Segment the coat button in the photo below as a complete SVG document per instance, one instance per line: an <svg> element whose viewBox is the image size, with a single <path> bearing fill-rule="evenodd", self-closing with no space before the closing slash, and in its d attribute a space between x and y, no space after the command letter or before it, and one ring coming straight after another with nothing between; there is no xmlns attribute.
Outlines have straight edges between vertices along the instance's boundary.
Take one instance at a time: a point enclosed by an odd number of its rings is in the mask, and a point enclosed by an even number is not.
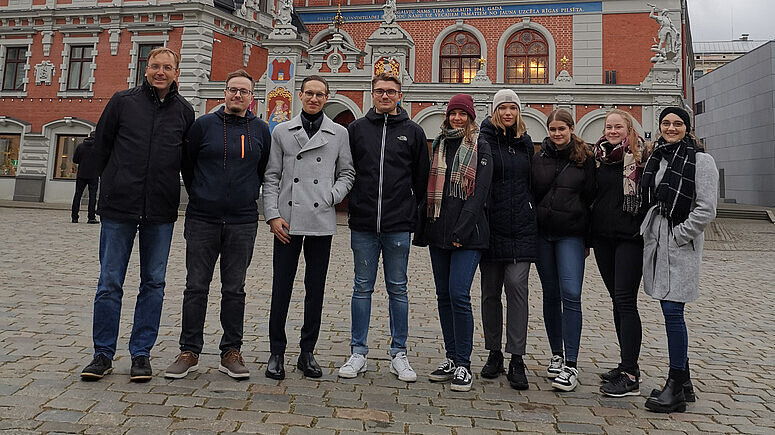
<svg viewBox="0 0 775 435"><path fill-rule="evenodd" d="M316 201L313 205L317 208L319 205Z"/></svg>
<svg viewBox="0 0 775 435"><path fill-rule="evenodd" d="M299 181L299 179L298 178L294 178L294 183L298 183Z"/></svg>
<svg viewBox="0 0 775 435"><path fill-rule="evenodd" d="M302 156L300 155L298 155L296 156L297 160L301 160L302 158Z"/></svg>
<svg viewBox="0 0 775 435"><path fill-rule="evenodd" d="M292 201L289 201L288 204L290 206L292 206Z"/></svg>
<svg viewBox="0 0 775 435"><path fill-rule="evenodd" d="M321 162L322 158L321 160L321 157L317 157L316 161L319 162Z"/></svg>
<svg viewBox="0 0 775 435"><path fill-rule="evenodd" d="M313 182L314 184L318 184L318 180L316 178Z"/></svg>

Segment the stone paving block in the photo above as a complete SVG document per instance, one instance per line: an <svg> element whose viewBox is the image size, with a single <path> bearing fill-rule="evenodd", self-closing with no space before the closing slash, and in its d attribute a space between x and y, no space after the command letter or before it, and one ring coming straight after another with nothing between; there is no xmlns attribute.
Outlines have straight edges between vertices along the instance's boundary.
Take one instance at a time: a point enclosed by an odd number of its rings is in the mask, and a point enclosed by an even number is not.
<svg viewBox="0 0 775 435"><path fill-rule="evenodd" d="M737 433L737 430L731 426L712 423L695 422L694 425L697 429L703 432L708 432L731 433Z"/></svg>
<svg viewBox="0 0 775 435"><path fill-rule="evenodd" d="M284 429L283 425L273 424L267 424L251 422L245 422L240 425L236 430L236 432L241 433L259 434L276 435L280 435Z"/></svg>
<svg viewBox="0 0 775 435"><path fill-rule="evenodd" d="M412 434L435 435L450 435L452 432L452 428L445 426L434 425L428 424L415 423L413 424L409 424L409 433Z"/></svg>
<svg viewBox="0 0 775 435"><path fill-rule="evenodd" d="M402 422L392 423L373 421L368 420L364 422L365 430L368 432L377 432L385 434L404 434L406 429L406 425Z"/></svg>
<svg viewBox="0 0 775 435"><path fill-rule="evenodd" d="M557 429L555 425L551 424L536 422L526 422L516 421L518 432L533 432L547 434L557 434Z"/></svg>
<svg viewBox="0 0 775 435"><path fill-rule="evenodd" d="M368 420L386 422L390 422L390 414L387 412L379 410L366 408L367 409L345 408L335 408L334 417L338 418Z"/></svg>
<svg viewBox="0 0 775 435"><path fill-rule="evenodd" d="M128 403L118 401L104 400L103 401L99 401L88 411L91 412L120 413L122 413L131 405Z"/></svg>
<svg viewBox="0 0 775 435"><path fill-rule="evenodd" d="M147 416L164 417L168 417L173 413L174 408L170 406L157 405L145 404L134 404L126 411L126 415L133 416Z"/></svg>
<svg viewBox="0 0 775 435"><path fill-rule="evenodd" d="M150 404L154 404L158 405L163 404L166 400L168 396L164 394L144 393L127 393L122 399L122 401L131 403Z"/></svg>
<svg viewBox="0 0 775 435"><path fill-rule="evenodd" d="M286 435L334 435L338 432L334 429L325 429L318 427L313 428L309 428L294 426L290 427L286 433Z"/></svg>
<svg viewBox="0 0 775 435"><path fill-rule="evenodd" d="M80 433L84 431L88 426L67 422L47 421L35 429L41 433Z"/></svg>
<svg viewBox="0 0 775 435"><path fill-rule="evenodd" d="M220 417L221 420L233 421L242 422L262 422L265 418L267 414L263 412L252 411L232 410L225 410Z"/></svg>
<svg viewBox="0 0 775 435"><path fill-rule="evenodd" d="M111 426L119 426L129 418L119 413L89 412L84 415L78 422L78 423L86 425Z"/></svg>
<svg viewBox="0 0 775 435"><path fill-rule="evenodd" d="M333 415L334 409L329 408L321 405L316 405L303 403L293 404L293 413L303 415L315 417L330 417Z"/></svg>
<svg viewBox="0 0 775 435"><path fill-rule="evenodd" d="M266 400L261 400L259 401L253 401L248 404L248 410L268 412L272 412L285 413L290 412L291 405L287 402L283 401L278 402Z"/></svg>
<svg viewBox="0 0 775 435"><path fill-rule="evenodd" d="M431 416L431 420L433 424L441 425L445 426L464 427L472 427L472 419L465 417L459 417L440 415L435 416Z"/></svg>
<svg viewBox="0 0 775 435"><path fill-rule="evenodd" d="M352 430L363 430L364 424L362 420L358 419L349 419L346 417L336 418L326 417L316 418L315 428L321 428L339 430L345 429Z"/></svg>
<svg viewBox="0 0 775 435"><path fill-rule="evenodd" d="M232 432L235 430L238 424L237 422L221 421L183 420L173 422L168 428L176 433L188 433L188 431L195 433L206 433L211 434L215 433Z"/></svg>
<svg viewBox="0 0 775 435"><path fill-rule="evenodd" d="M516 423L512 421L496 419L482 418L474 418L474 424L473 422L475 428L492 429L512 431L516 430Z"/></svg>
<svg viewBox="0 0 775 435"><path fill-rule="evenodd" d="M580 423L558 423L557 426L559 432L579 433L586 434L600 434L604 433L602 427L597 425Z"/></svg>
<svg viewBox="0 0 775 435"><path fill-rule="evenodd" d="M513 410L511 411L504 411L501 415L503 419L511 421L522 422L529 422L553 424L558 419L552 413L545 410L527 411L529 410Z"/></svg>
<svg viewBox="0 0 775 435"><path fill-rule="evenodd" d="M247 400L238 399L222 398L211 398L197 397L197 402L204 402L200 405L207 408L221 408L242 409L246 407L250 402Z"/></svg>
<svg viewBox="0 0 775 435"><path fill-rule="evenodd" d="M298 415L277 413L269 413L265 421L266 423L273 424L304 426L310 427L312 425L313 419L312 417Z"/></svg>
<svg viewBox="0 0 775 435"><path fill-rule="evenodd" d="M26 420L5 419L5 418L0 420L0 430L9 433L22 433L23 431L26 433L35 433L31 430L44 423L43 422L24 419Z"/></svg>
<svg viewBox="0 0 775 435"><path fill-rule="evenodd" d="M173 415L175 418L186 419L200 419L213 420L217 419L221 412L221 410L217 409L210 409L197 407L195 408L181 408L176 410Z"/></svg>
<svg viewBox="0 0 775 435"><path fill-rule="evenodd" d="M35 419L41 421L64 422L74 423L79 421L85 414L84 412L76 411L72 411L57 409L52 410L46 410L36 416Z"/></svg>

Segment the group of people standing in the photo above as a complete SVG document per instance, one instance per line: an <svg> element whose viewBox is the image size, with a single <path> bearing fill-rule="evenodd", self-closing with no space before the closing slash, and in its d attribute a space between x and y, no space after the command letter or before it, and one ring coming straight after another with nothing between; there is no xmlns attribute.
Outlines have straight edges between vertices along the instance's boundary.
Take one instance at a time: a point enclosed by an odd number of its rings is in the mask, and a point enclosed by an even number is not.
<svg viewBox="0 0 775 435"><path fill-rule="evenodd" d="M691 134L690 116L681 108L666 108L659 116L661 136L652 146L638 136L631 115L616 109L607 114L602 138L592 147L575 135L573 115L564 109L554 110L547 118L548 134L537 153L523 121L521 100L508 88L494 94L492 114L478 125L472 96L459 93L449 101L440 133L428 147L424 132L400 105L401 81L390 73L372 79L373 107L345 130L322 112L329 95L328 82L318 75L305 78L299 91L302 113L272 130L249 110L254 82L244 70L227 76L224 108L194 120L192 107L177 93L178 57L175 52L163 47L151 52L143 85L113 95L97 125L95 153L103 182L98 211L101 216L100 273L94 311L94 360L80 373L84 380L96 380L111 372L115 354L124 277L136 232L140 234L140 285L130 343L132 382L151 379L149 355L158 333L167 261L179 194L178 172L182 172L189 199L185 223L187 277L183 301L180 352L164 376L179 379L198 369L209 288L219 256L221 276L221 359L219 370L236 379L250 377L241 354L245 300L245 281L255 242L258 218L256 202L262 189L265 220L274 236L272 293L269 326L270 355L264 375L275 380L285 378L286 320L301 251L306 259L304 313L297 367L306 377L319 378L323 373L313 354L319 335L332 238L336 231L335 205L347 197L355 277L351 302L351 355L338 371L338 377L353 378L368 370L367 355L371 300L381 255L389 301L391 373L407 383L418 379L407 358L408 319L407 270L410 245L428 246L446 358L429 375L430 381L449 382L451 391L470 391L474 324L470 291L477 267L481 270L482 317L488 360L480 372L483 378L497 378L504 371L502 294L506 292L506 353L511 355L506 376L513 389L528 389L525 364L530 264L535 262L543 290L543 316L552 356L545 373L557 390L573 391L579 383L578 359L582 327L581 295L585 260L591 249L613 304L614 324L620 349L619 366L602 375L601 393L615 397L639 394L641 326L636 299L642 276L646 293L661 301L668 338L669 374L665 387L652 392L645 406L657 412L682 411L695 396L689 375L684 304L697 298L703 231L715 215L718 170Z"/></svg>

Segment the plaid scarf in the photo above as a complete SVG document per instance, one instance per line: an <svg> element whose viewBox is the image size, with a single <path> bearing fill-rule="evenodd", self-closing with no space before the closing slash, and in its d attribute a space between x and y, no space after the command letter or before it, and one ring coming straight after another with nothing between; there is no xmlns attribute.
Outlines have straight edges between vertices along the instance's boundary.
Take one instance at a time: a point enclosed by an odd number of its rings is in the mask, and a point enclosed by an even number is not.
<svg viewBox="0 0 775 435"><path fill-rule="evenodd" d="M470 139L465 137L463 128L458 129L443 129L441 134L434 139L432 146L432 159L427 191L427 217L434 219L438 218L440 213L447 167L446 161L447 149L445 145L446 140L462 138L461 143L456 152L450 172L449 189L448 195L466 200L474 191L477 166L478 161L477 144L479 131L477 129Z"/></svg>
<svg viewBox="0 0 775 435"><path fill-rule="evenodd" d="M623 200L623 211L635 215L639 212L641 200L639 184L641 180L644 166L642 162L645 147L642 139L638 138L638 146L640 150L641 161L637 161L636 157L632 152L629 145L629 135L619 144L615 146L611 145L605 138L601 138L595 145L594 149L596 161L600 164L618 164L623 162L623 175L622 173L624 199Z"/></svg>
<svg viewBox="0 0 775 435"><path fill-rule="evenodd" d="M661 137L657 142L655 148L648 160L642 177L641 190L644 210L657 203L659 213L669 219L672 225L680 224L688 217L695 192L695 170L697 147L693 139L686 135L681 141L674 143L668 143ZM662 159L668 162L666 170L658 186L655 186L655 178Z"/></svg>

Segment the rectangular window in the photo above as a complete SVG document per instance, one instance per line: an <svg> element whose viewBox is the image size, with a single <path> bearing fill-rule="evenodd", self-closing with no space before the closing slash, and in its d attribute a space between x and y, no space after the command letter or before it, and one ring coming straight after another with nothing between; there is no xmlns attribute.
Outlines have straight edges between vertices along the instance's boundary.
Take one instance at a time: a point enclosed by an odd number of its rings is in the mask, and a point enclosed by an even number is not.
<svg viewBox="0 0 775 435"><path fill-rule="evenodd" d="M86 135L57 135L57 144L56 165L54 169L54 179L75 179L77 172L77 165L71 161L76 147L86 138Z"/></svg>
<svg viewBox="0 0 775 435"><path fill-rule="evenodd" d="M137 70L136 86L141 85L145 79L145 72L147 64L148 58L149 53L155 48L161 46L158 44L143 44L138 46L137 65L136 72Z"/></svg>
<svg viewBox="0 0 775 435"><path fill-rule="evenodd" d="M23 90L24 69L28 59L26 57L27 51L26 47L8 47L6 53L3 84L3 90Z"/></svg>
<svg viewBox="0 0 775 435"><path fill-rule="evenodd" d="M616 76L617 74L616 70L606 70L605 73L605 84L616 84L617 80Z"/></svg>
<svg viewBox="0 0 775 435"><path fill-rule="evenodd" d="M695 102L694 114L697 115L701 114L705 112L705 102L704 100L696 103Z"/></svg>
<svg viewBox="0 0 775 435"><path fill-rule="evenodd" d="M71 46L70 51L67 90L89 90L89 79L91 74L92 56L93 46Z"/></svg>
<svg viewBox="0 0 775 435"><path fill-rule="evenodd" d="M15 176L18 166L19 154L21 135L19 134L0 134L0 176Z"/></svg>

